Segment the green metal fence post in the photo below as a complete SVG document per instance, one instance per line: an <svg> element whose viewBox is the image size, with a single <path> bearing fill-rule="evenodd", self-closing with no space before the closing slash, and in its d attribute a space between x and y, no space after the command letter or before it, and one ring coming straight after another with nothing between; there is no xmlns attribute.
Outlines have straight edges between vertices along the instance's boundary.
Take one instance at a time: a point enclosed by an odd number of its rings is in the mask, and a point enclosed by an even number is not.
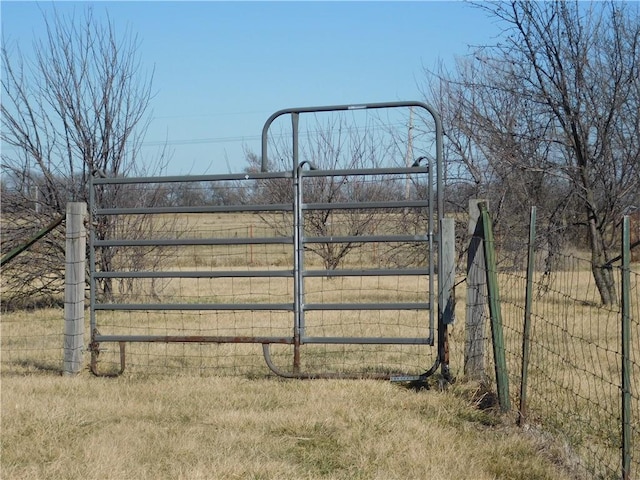
<svg viewBox="0 0 640 480"><path fill-rule="evenodd" d="M621 323L622 375L622 480L629 480L631 476L631 382L630 376L631 368L631 362L630 339L631 335L630 326L630 223L629 216L624 216L622 226L622 279L621 306L622 314Z"/></svg>
<svg viewBox="0 0 640 480"><path fill-rule="evenodd" d="M506 412L510 410L509 388L505 352L498 282L494 240L491 222L487 208L486 203L480 203L479 207L481 211L484 235L484 245L486 266L487 284L492 335L494 359L498 399L501 410Z"/></svg>

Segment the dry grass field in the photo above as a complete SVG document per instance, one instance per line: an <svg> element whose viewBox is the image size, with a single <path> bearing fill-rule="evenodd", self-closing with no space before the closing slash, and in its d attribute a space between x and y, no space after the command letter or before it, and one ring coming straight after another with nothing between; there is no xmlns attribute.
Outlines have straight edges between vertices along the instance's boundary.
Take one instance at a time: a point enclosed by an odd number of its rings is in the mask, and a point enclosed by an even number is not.
<svg viewBox="0 0 640 480"><path fill-rule="evenodd" d="M441 392L435 378L429 388L418 391L385 381L359 380L284 380L269 373L258 345L127 344L127 371L118 378L95 378L86 369L76 377L61 377L63 312L56 309L7 312L1 317L1 403L0 478L5 479L450 479L555 479L593 478L584 469L585 458L616 467L618 390L615 380L619 376L617 316L586 301L594 295L589 272L579 270L568 279L561 275L538 294L535 304L529 402L531 414L526 429L515 428L515 413L499 414L490 392L463 377L465 287L457 289L456 323L451 330L451 367L458 381ZM289 312L105 311L97 319L102 334L291 335L292 326ZM115 284L118 301L242 303L290 301L292 279L236 278L225 284L218 279L191 278L138 285L136 292ZM302 367L304 371L385 372L401 369L420 374L433 363L434 348L425 346L319 346L303 346ZM290 268L290 247L274 245L202 247L186 247L180 255L167 251L164 269L217 271ZM306 324L311 335L395 336L426 334L424 317L411 312L311 312ZM426 288L424 278L396 277L381 278L308 279L308 302L344 302L391 298L415 302ZM520 273L500 276L505 334L512 398L517 398L524 284ZM204 235L214 227L230 238L272 235L257 225L255 218L213 216L180 226L193 236ZM114 371L118 362L117 345L102 344L100 371ZM345 261L351 266L380 261L385 251L359 251ZM285 370L290 369L291 346L272 346L275 363ZM542 423L554 432L568 432L572 435L542 433ZM491 353L487 344L487 371L491 374Z"/></svg>
<svg viewBox="0 0 640 480"><path fill-rule="evenodd" d="M216 369L189 368L189 362L200 366L203 360L186 355L181 363L174 358L146 358L149 364L130 367L120 378L96 378L85 370L77 378L61 377L61 310L6 313L1 320L3 349L1 385L2 450L0 476L4 479L235 479L352 479L546 479L581 478L571 471L574 459L565 444L534 429L523 430L515 427L513 414L502 415L492 408L490 398L477 384L459 381L441 392L432 381L432 389L417 391L384 381L360 380L282 380L254 367L263 363L259 355L234 352L236 360L223 366L236 368L234 376L216 375ZM463 337L456 326L451 337L454 372L460 375ZM245 358L248 374L243 374L241 359ZM462 301L457 306L462 316Z"/></svg>
<svg viewBox="0 0 640 480"><path fill-rule="evenodd" d="M52 372L32 371L28 374L2 375L2 451L0 475L4 479L318 479L322 478L341 479L555 479L570 478L562 467L563 449L543 436L519 430L495 413L479 410L470 385L453 387L448 391L413 391L384 381L287 381L270 378L174 376L125 376L114 379L96 378L85 372L76 378L61 377Z"/></svg>

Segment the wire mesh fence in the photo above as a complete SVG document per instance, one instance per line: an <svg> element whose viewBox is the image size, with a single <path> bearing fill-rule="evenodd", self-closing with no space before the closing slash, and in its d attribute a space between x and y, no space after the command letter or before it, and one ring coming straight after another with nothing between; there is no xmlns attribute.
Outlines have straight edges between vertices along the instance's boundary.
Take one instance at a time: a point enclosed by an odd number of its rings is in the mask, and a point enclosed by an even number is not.
<svg viewBox="0 0 640 480"><path fill-rule="evenodd" d="M64 331L63 308L49 308L45 309L34 307L11 312L2 312L0 323L0 375L21 375L39 372L61 372L63 364L63 335Z"/></svg>
<svg viewBox="0 0 640 480"><path fill-rule="evenodd" d="M622 387L623 358L622 341L622 302L603 305L591 269L591 261L575 255L556 255L553 270L537 269L533 275L528 364L525 387L526 403L520 404L521 399L525 306L525 294L527 286L527 272L504 263L497 267L511 403L515 410L520 405L521 424L528 428L548 432L565 444L568 459L581 478L636 478L632 475L624 477L621 458L622 432L626 422L630 433L630 448L626 455L629 471L640 474L640 455L638 451L640 426L640 265L632 265L630 269L630 284L627 294L630 301L630 350L628 362L630 379L630 412L623 416ZM494 372L490 329L487 321L485 325L484 350L486 372ZM612 265L618 299L622 294L622 266ZM500 243L496 246L500 257Z"/></svg>
<svg viewBox="0 0 640 480"><path fill-rule="evenodd" d="M265 363L261 344L193 343L129 343L126 347L126 371L128 375L142 376L155 375L245 376L250 378L273 375ZM0 322L0 375L21 375L38 373L61 374L63 370L64 314L62 307L5 313ZM316 372L337 372L369 374L402 371L419 374L434 363L435 349L412 345L306 345L301 360L301 370ZM237 313L187 312L167 312L153 312L151 323L156 331L169 332L178 325L189 327L191 333L202 334L210 324L230 322ZM381 328L387 329L396 328L397 320L381 311L341 319L341 325L335 324L333 330L350 325L355 328L375 329L377 335ZM106 374L117 372L120 366L119 343L102 343L99 348L100 371ZM275 344L271 346L272 361L281 371L291 372L292 346ZM254 324L263 323L269 312L243 313L245 321L250 317L260 317ZM144 313L129 317L139 323L137 328L144 328ZM88 315L85 327L85 349L89 346L89 330ZM90 355L85 351L84 360L84 368L88 369ZM186 320L191 319L191 326L185 325ZM198 323L204 329L198 330Z"/></svg>

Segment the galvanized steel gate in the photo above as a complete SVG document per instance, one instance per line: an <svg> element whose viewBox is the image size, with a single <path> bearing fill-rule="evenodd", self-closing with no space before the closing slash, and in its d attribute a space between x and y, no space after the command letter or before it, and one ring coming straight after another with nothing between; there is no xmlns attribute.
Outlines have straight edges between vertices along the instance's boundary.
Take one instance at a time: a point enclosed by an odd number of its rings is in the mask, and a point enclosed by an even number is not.
<svg viewBox="0 0 640 480"><path fill-rule="evenodd" d="M430 376L441 363L447 368L445 326L443 322L444 294L436 274L443 271L438 226L443 215L442 166L442 131L438 115L428 106L417 101L288 109L277 112L268 119L263 129L262 172L239 174L174 177L109 178L95 174L90 187L90 262L91 370L99 376L98 361L101 344L117 342L120 349L120 374L125 368L125 345L134 342L193 343L253 343L262 345L265 360L270 369L282 376L300 378L343 377L349 374L305 372L300 367L305 345L342 344L433 345L438 336L436 362L416 377L399 372L373 373L365 376L403 380L417 380ZM435 153L433 162L422 156L406 167L318 170L308 161L300 162L298 148L298 119L302 113L398 107L423 108L433 119L435 127ZM264 334L195 334L170 330L155 335L152 324L136 330L136 320L129 321L124 329L114 319L126 312L205 312L249 312L253 315L271 315L289 318L289 327L266 328ZM420 298L399 298L349 301L325 300L323 293L306 291L314 279L381 278L423 278L426 288ZM395 178L421 178L426 191L414 198L315 201L308 193L313 182L335 178L345 181L391 181ZM418 312L423 325L410 335L331 334L341 329L318 329L310 319L317 312L329 315L335 312L334 322L347 312ZM408 245L426 260L419 265L377 266L366 262L362 265L322 268L308 259L317 245L373 246ZM170 261L181 248L205 253L207 248L248 249L261 248L270 255L271 249L280 248L290 252L293 261L285 268L241 266L210 269L188 268L172 265ZM205 215L257 215L280 220L280 230L270 234L201 235L190 229L165 231L157 227L169 216ZM290 190L291 201L279 203L238 195L235 200L213 205L189 204L176 205L175 195L164 203L155 198L152 204L145 205L144 199L171 190L173 185L206 184L215 189L219 185L245 191L273 183ZM210 293L196 299L186 294L138 293L134 295L119 295L116 291L133 282L149 286L156 282L183 282L182 291L194 288L185 282L196 280L206 282L207 289L216 291L220 282L255 281L269 285L281 283L274 303L268 294L252 294L240 300L222 301ZM375 232L335 232L330 235L310 234L305 225L309 215L320 212L350 221L349 215L377 214L387 219L401 218L408 211L420 213L421 225L417 230L394 231L393 223ZM283 115L291 115L293 136L293 165L290 171L268 172L268 130L274 120ZM271 344L291 345L293 349L292 369L284 372L271 360ZM135 238L130 229L118 225L130 225L137 217L155 226L153 238ZM137 256L165 257L152 268L140 269L126 259ZM99 199L108 195L112 198L109 208L98 207ZM263 331L256 327L246 331Z"/></svg>

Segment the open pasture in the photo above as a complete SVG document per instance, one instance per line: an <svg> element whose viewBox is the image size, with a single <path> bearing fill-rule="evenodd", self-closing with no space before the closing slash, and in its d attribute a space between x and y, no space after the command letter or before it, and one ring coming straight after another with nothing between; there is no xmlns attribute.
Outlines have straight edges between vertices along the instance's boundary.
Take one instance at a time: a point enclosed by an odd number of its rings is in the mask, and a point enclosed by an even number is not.
<svg viewBox="0 0 640 480"><path fill-rule="evenodd" d="M230 350L225 358L240 369L200 369L201 354L194 358L193 351L220 348L214 345L184 346L184 351L158 351L156 360L129 369L119 378L96 378L86 370L76 377L61 377L61 310L28 311L3 315L2 399L2 455L0 473L3 479L234 479L327 479L499 479L569 479L570 459L563 444L533 430L526 432L516 429L508 417L480 408L486 397L476 384L457 383L444 392L435 389L416 391L383 381L359 380L282 380L254 370L263 362L258 355L248 355L249 345L228 346L244 349L244 361ZM26 351L35 331L43 334L46 328L52 333L38 344L42 348ZM22 331L22 345L15 336ZM242 375L241 363L249 365Z"/></svg>
<svg viewBox="0 0 640 480"><path fill-rule="evenodd" d="M16 311L2 315L2 478L551 478L614 478L620 463L620 331L618 306L603 308L599 304L589 268L581 262L535 278L526 431L511 428L515 414L501 415L478 408L493 404L483 388L464 381L464 284L457 287L456 322L450 329L450 357L452 373L459 380L445 392L414 392L386 382L359 381L279 381L265 365L260 344L190 344L128 343L125 375L114 379L96 379L85 371L77 378L61 378L63 313L60 309ZM292 335L291 312L260 311L99 311L101 333L220 335ZM137 285L114 281L113 298L133 303L141 301L195 303L287 302L293 291L291 278L213 278L141 280ZM434 362L434 347L403 345L303 345L301 370L315 372L424 372ZM145 251L163 270L216 272L292 269L291 245L259 245L189 246L182 249ZM428 287L425 277L392 276L388 277L306 277L305 291L309 302L353 302L392 297L415 302ZM306 326L313 335L390 336L425 331L425 312L328 312L309 312ZM518 409L525 285L523 272L503 271L499 275L512 408ZM208 235L212 229L225 230L230 238L275 235L272 227L260 227L256 215L213 216L179 218L189 236ZM360 266L388 267L400 261L395 251L353 249L343 260L348 269ZM639 360L640 344L636 327L632 331L632 435L638 439ZM115 372L119 363L118 344L101 344L100 371ZM291 372L292 346L272 345L272 361L284 372ZM632 325L640 318L637 293L640 268L633 266ZM490 332L487 328L485 352L488 381L493 376ZM322 260L311 253L306 260L311 268L321 268ZM126 269L127 252L120 251Z"/></svg>

